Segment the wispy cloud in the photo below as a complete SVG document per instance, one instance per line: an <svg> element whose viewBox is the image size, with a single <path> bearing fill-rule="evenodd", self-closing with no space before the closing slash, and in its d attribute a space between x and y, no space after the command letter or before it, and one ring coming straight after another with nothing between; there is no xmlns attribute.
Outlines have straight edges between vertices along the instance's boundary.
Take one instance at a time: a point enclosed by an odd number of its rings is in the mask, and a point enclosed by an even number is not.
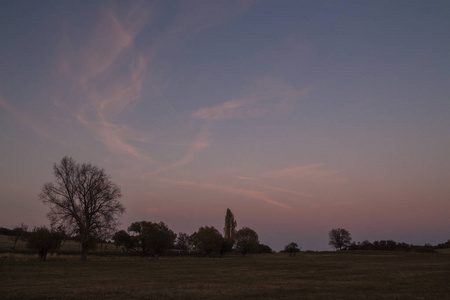
<svg viewBox="0 0 450 300"><path fill-rule="evenodd" d="M103 90L96 88L86 88L86 95L89 100L82 108L77 116L78 120L97 136L111 152L126 154L137 159L153 163L157 163L147 152L133 145L133 142L144 142L149 143L152 139L152 134L140 131L130 127L125 124L115 121L124 111L128 110L132 111L133 107L139 100L141 93L146 66L146 61L142 56L138 56L136 60L129 66L129 72L128 76L114 77L108 80L107 90Z"/></svg>
<svg viewBox="0 0 450 300"><path fill-rule="evenodd" d="M162 167L152 172L152 176L153 175L168 171L187 164L191 163L200 152L211 145L211 139L210 128L209 124L206 124L193 142L189 144L188 149L184 156L180 159L172 163L167 166Z"/></svg>
<svg viewBox="0 0 450 300"><path fill-rule="evenodd" d="M254 177L236 176L236 178L246 181L252 186L260 189L267 190L289 194L302 197L303 198L313 198L313 194L309 193L301 192L295 189L276 186L273 184L280 181L286 183L286 181L293 181L297 184L304 184L308 185L311 183L319 184L323 186L335 185L339 185L347 182L347 179L342 176L343 171L326 169L324 164L311 164L304 166L300 166L289 168L269 171ZM268 180L270 184L267 184Z"/></svg>
<svg viewBox="0 0 450 300"><path fill-rule="evenodd" d="M252 101L253 103L255 99L246 98L242 99L236 100L231 100L217 106L201 108L197 111L192 114L193 118L205 119L218 120L236 118L243 118L250 115L250 111L249 107Z"/></svg>
<svg viewBox="0 0 450 300"><path fill-rule="evenodd" d="M41 137L51 140L59 142L51 133L51 132L45 129L43 125L30 114L26 112L15 107L5 100L4 100L0 94L0 106L10 114L15 117L18 121Z"/></svg>
<svg viewBox="0 0 450 300"><path fill-rule="evenodd" d="M291 189L289 189L278 187L272 185L264 184L260 182L261 177L252 177L240 176L236 176L236 178L250 183L251 185L256 187L270 190L280 192L294 195L309 198L313 196L311 194L299 192Z"/></svg>
<svg viewBox="0 0 450 300"><path fill-rule="evenodd" d="M120 117L128 112L132 112L140 101L144 84L154 91L157 99L163 102L169 112L173 114L175 110L164 94L164 88L154 83L154 61L167 50L205 29L218 24L236 15L244 12L256 2L254 1L235 1L232 5L206 1L196 5L186 4L170 24L158 35L138 52L134 41L144 26L153 20L152 16L157 17L158 5L150 7L144 2L139 2L128 10L114 10L109 7L104 10L100 19L87 38L85 44L78 46L71 42L68 33L66 49L75 49L64 54L59 65L62 73L67 75L74 84L76 89L86 101L79 106L76 119L87 128L113 153L125 154L135 159L156 164L154 174L173 169L191 163L200 152L211 144L212 139L210 134L209 125L205 125L194 140L187 146L185 154L178 160L162 167L156 159L147 151L134 142L152 143L154 134L136 130L124 123Z"/></svg>
<svg viewBox="0 0 450 300"><path fill-rule="evenodd" d="M310 90L306 89L299 90L289 85L278 79L270 78L264 78L256 81L247 95L238 99L232 99L215 106L201 108L191 114L192 118L212 120L241 119L262 117L274 114L285 113L291 111L296 102Z"/></svg>
<svg viewBox="0 0 450 300"><path fill-rule="evenodd" d="M299 192L289 189L282 188L264 184L258 184L258 186L269 189L275 191L291 194L302 197L303 197L309 198L313 196L311 194Z"/></svg>
<svg viewBox="0 0 450 300"><path fill-rule="evenodd" d="M135 38L150 17L153 10L143 5L143 2L134 2L129 9L114 11L111 6L104 6L98 21L89 33L84 42L75 42L70 39L71 32L66 32L65 42L63 46L64 50L64 54L59 64L60 71L71 76L77 76L77 82L87 86L93 79L97 80L100 75L105 72L110 70L117 62L122 57L126 56L125 52L131 50Z"/></svg>
<svg viewBox="0 0 450 300"><path fill-rule="evenodd" d="M271 179L280 178L285 178L300 179L314 181L322 182L326 181L331 183L343 183L348 181L340 175L343 171L335 170L330 170L324 169L325 164L309 164L311 165L301 166L271 171L264 173L259 177L264 178L273 178Z"/></svg>
<svg viewBox="0 0 450 300"><path fill-rule="evenodd" d="M237 179L248 181L256 181L257 179L258 178L254 177L240 176L236 176Z"/></svg>
<svg viewBox="0 0 450 300"><path fill-rule="evenodd" d="M108 122L104 120L97 123L92 122L85 120L80 116L78 116L78 120L96 133L98 137L110 151L117 153L130 155L135 158L148 162L152 163L156 163L147 153L132 145L126 142L125 137L127 132L125 127Z"/></svg>
<svg viewBox="0 0 450 300"><path fill-rule="evenodd" d="M227 2L215 1L198 1L182 2L183 5L179 11L179 13L171 26L167 27L161 36L153 45L152 50L159 52L163 51L167 48L186 40L190 38L194 35L204 30L217 25L238 15L244 13L260 0L232 0Z"/></svg>
<svg viewBox="0 0 450 300"><path fill-rule="evenodd" d="M82 124L113 153L126 154L136 159L155 163L154 159L147 153L133 144L134 141L151 141L151 135L134 129L118 121L124 112L131 111L140 99L148 62L147 58L143 55L135 52L133 46L135 38L142 28L150 14L150 10L141 5L137 4L125 11L115 12L109 7L105 9L97 24L90 33L85 44L81 47L77 47L72 51L66 51L61 60L60 69L72 83L80 98L86 100L79 104L75 117ZM63 106L59 100L54 100L59 106ZM121 72L117 72L117 68L121 68ZM67 46L71 44L70 39Z"/></svg>
<svg viewBox="0 0 450 300"><path fill-rule="evenodd" d="M283 203L274 200L269 197L264 193L259 191L243 189L235 188L227 186L218 185L210 184L203 184L187 181L182 181L166 179L157 179L161 182L175 185L186 186L195 188L206 189L212 190L225 193L230 193L245 197L262 201L285 209L289 209L290 207Z"/></svg>

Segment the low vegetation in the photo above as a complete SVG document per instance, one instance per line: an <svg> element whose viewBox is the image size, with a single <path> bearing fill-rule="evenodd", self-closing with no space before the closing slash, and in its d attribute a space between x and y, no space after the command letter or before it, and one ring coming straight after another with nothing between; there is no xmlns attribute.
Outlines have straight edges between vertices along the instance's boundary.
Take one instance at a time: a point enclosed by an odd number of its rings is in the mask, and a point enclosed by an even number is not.
<svg viewBox="0 0 450 300"><path fill-rule="evenodd" d="M16 259L1 257L0 262L0 277L2 281L0 293L2 299L197 299L380 299L446 299L450 293L450 286L447 281L450 276L450 255L445 254L384 252L323 252L319 253L301 252L294 257L284 254L265 255L261 254L229 256L222 258L162 258L158 260L146 257L134 256L117 256L105 257L91 256L89 263L80 260L79 256L52 256L44 263L38 263L35 257L27 257L23 255Z"/></svg>

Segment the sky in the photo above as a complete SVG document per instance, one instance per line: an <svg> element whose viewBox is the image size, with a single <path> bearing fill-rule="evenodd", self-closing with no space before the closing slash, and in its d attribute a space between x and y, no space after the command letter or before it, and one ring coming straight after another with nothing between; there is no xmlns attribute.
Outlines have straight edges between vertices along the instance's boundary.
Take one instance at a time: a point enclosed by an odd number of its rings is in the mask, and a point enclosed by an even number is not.
<svg viewBox="0 0 450 300"><path fill-rule="evenodd" d="M165 222L174 232L194 233L201 226L213 226L222 232L227 207L234 213L239 228L246 226L256 230L261 242L279 251L290 242L297 242L303 250L328 250L328 232L333 228L346 228L355 241L389 239L419 245L445 243L450 237L450 1L440 1L90 1L24 1L0 0L0 226L10 228L25 223L31 227L50 224L45 215L50 209L37 199L43 185L54 180L53 165L67 155L80 163L91 163L104 169L121 189L126 212L120 219L122 230L135 221Z"/></svg>

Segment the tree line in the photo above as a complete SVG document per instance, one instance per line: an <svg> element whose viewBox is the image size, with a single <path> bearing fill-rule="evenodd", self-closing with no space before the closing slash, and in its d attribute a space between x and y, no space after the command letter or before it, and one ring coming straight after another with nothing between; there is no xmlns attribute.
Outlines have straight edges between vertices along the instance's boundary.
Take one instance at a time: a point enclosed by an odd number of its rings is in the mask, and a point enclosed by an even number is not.
<svg viewBox="0 0 450 300"><path fill-rule="evenodd" d="M191 235L184 233L175 234L164 222L155 222L145 221L133 222L126 231L122 230L116 232L110 237L116 246L122 248L122 254L129 254L133 253L145 256L151 256L157 258L166 253L166 251L175 249L179 251L201 253L210 256L214 254L221 256L228 252L234 251L238 252L244 256L249 253L274 253L270 247L259 242L258 235L252 228L246 227L236 230L237 223L231 210L227 209L223 236L214 226L203 226ZM49 229L45 227L35 227L31 232L27 231L28 226L22 224L10 230L5 228L0 228L0 234L10 235L14 241L13 252L15 252L17 240L25 240L27 248L38 251L40 261L45 261L48 254L58 253L64 239L71 239L80 241L80 236L69 236L61 227L57 229ZM90 236L85 246L90 250L94 249L101 241L99 237Z"/></svg>
<svg viewBox="0 0 450 300"><path fill-rule="evenodd" d="M226 210L224 232L223 236L214 226L202 226L197 231L190 235L181 232L176 234L163 222L152 222L146 221L134 222L128 227L127 231L123 230L116 232L112 238L116 246L121 247L124 253L134 252L146 256L158 257L166 251L170 249L176 249L180 251L189 252L194 251L203 253L208 256L215 254L221 256L233 250L245 255L249 253L264 252L269 253L273 252L269 246L261 244L257 233L252 229L248 227L244 227L238 230L236 229L237 223L231 210Z"/></svg>
<svg viewBox="0 0 450 300"><path fill-rule="evenodd" d="M365 239L363 242L353 242L350 233L346 229L340 228L332 229L329 233L329 245L333 247L337 250L345 250L354 251L358 250L363 251L394 251L417 252L434 252L438 249L446 248L450 248L450 240L445 243L440 244L436 246L432 246L431 244L426 244L422 246L417 245L413 245L402 242L398 242L391 240L383 240L371 242Z"/></svg>
<svg viewBox="0 0 450 300"><path fill-rule="evenodd" d="M252 228L246 227L236 230L237 223L232 212L227 208L225 219L224 236L213 226L200 227L192 236L184 233L176 234L163 222L142 221L133 223L129 226L127 231L123 230L115 232L118 224L118 218L124 213L125 209L120 201L121 195L120 189L102 169L90 164L81 164L69 157L64 157L59 164L55 163L53 167L54 181L44 185L38 199L51 207L48 216L52 228L60 228L69 236L78 236L81 244L81 258L86 261L88 252L92 245L92 240L96 238L102 240L112 236L116 245L122 247L127 251L136 251L144 255L151 255L157 257L170 248L193 248L203 251L208 255L216 251L221 255L234 249L244 255L248 253L260 251L271 252L270 246L259 244L258 235Z"/></svg>
<svg viewBox="0 0 450 300"><path fill-rule="evenodd" d="M27 233L27 226L22 224L7 233L14 236L14 252L18 239L23 238L27 240L27 246L38 251L41 260L45 260L47 253L55 252L60 248L62 240L69 237L76 238L81 244L81 259L87 260L88 251L93 249L98 241L103 242L112 239L117 247L121 247L124 253L134 252L146 256L158 257L169 249L177 249L181 251L197 251L202 252L209 256L214 253L221 256L230 251L236 251L244 255L257 252L262 253L273 253L272 249L268 246L260 243L258 235L253 229L246 227L237 230L237 223L230 209L226 211L223 235L214 226L203 226L191 235L184 233L175 234L165 223L161 222L142 221L134 222L125 230L116 231L119 217L124 213L125 209L120 201L121 195L120 189L102 169L90 164L81 164L69 157L64 157L59 164L55 163L53 167L54 181L44 185L38 198L51 208L47 215L50 221L51 230L45 227L35 227L32 232ZM395 250L408 248L408 244L391 241L383 241L352 243L350 234L346 229L338 228L329 231L329 245L337 250ZM294 241L285 246L283 251L293 256L302 249Z"/></svg>

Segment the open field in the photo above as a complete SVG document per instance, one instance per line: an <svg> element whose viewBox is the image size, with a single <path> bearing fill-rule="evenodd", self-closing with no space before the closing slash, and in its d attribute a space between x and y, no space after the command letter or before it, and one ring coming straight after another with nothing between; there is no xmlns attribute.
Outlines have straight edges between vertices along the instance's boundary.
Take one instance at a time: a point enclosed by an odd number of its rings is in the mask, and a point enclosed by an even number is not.
<svg viewBox="0 0 450 300"><path fill-rule="evenodd" d="M3 256L0 260L0 295L2 299L177 299L364 299L450 299L450 254L390 253L302 253L293 258L282 254L241 257L207 258L163 258L156 260L148 258L111 256L107 257L91 257L89 262L82 262L79 257L71 256L50 257L47 262L39 263L36 256L17 255L13 258Z"/></svg>

